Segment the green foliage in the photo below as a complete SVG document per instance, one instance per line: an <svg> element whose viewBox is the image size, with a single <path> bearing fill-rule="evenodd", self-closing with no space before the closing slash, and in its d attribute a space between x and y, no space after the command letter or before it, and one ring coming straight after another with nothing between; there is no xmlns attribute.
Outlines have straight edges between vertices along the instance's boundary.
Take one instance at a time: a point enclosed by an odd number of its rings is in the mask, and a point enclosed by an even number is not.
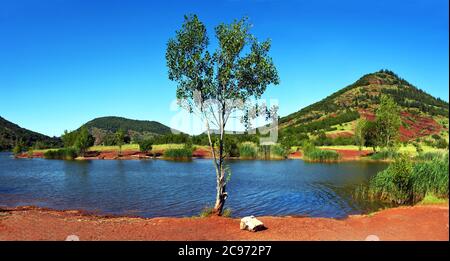
<svg viewBox="0 0 450 261"><path fill-rule="evenodd" d="M270 148L271 157L278 158L285 158L288 154L289 151L286 148L280 144L273 144L275 145L271 145Z"/></svg>
<svg viewBox="0 0 450 261"><path fill-rule="evenodd" d="M239 142L239 138L235 135L228 135L226 134L224 138L224 146L225 154L229 157L240 157L238 144Z"/></svg>
<svg viewBox="0 0 450 261"><path fill-rule="evenodd" d="M447 157L437 157L429 161L421 162L414 165L413 171L411 177L412 184L413 202L417 202L421 200L429 193L442 198L448 198L449 188L449 175L448 154Z"/></svg>
<svg viewBox="0 0 450 261"><path fill-rule="evenodd" d="M83 156L86 154L85 153L89 147L93 146L94 142L94 138L89 133L87 127L83 126L78 132L77 130L76 139L74 145L79 155Z"/></svg>
<svg viewBox="0 0 450 261"><path fill-rule="evenodd" d="M444 157L440 156L427 161L423 161L414 163L406 156L397 157L395 161L385 170L380 172L370 180L367 192L368 198L399 204L408 204L420 202L427 194L432 194L444 198L448 198L449 189L448 185L449 179L448 170L448 154Z"/></svg>
<svg viewBox="0 0 450 261"><path fill-rule="evenodd" d="M97 118L86 123L84 126L91 130L92 128L96 128L104 130L110 133L115 133L121 129L127 132L131 131L136 132L143 134L145 133L149 134L153 134L162 135L171 133L171 129L167 126L155 121L134 120L121 117L110 117L103 117Z"/></svg>
<svg viewBox="0 0 450 261"><path fill-rule="evenodd" d="M61 136L62 141L64 145L64 147L73 147L75 144L78 136L78 132L76 131L68 132L70 131L65 130L63 134Z"/></svg>
<svg viewBox="0 0 450 261"><path fill-rule="evenodd" d="M438 139L435 144L435 147L442 149L448 149L449 145L447 141L444 139Z"/></svg>
<svg viewBox="0 0 450 261"><path fill-rule="evenodd" d="M232 210L229 208L227 208L223 210L222 217L231 217L232 213Z"/></svg>
<svg viewBox="0 0 450 261"><path fill-rule="evenodd" d="M152 150L153 143L152 140L146 139L148 140L143 140L139 142L139 145L140 151L144 152L148 152Z"/></svg>
<svg viewBox="0 0 450 261"><path fill-rule="evenodd" d="M214 212L214 208L212 207L204 207L201 212L200 211L199 217L203 218L211 216Z"/></svg>
<svg viewBox="0 0 450 261"><path fill-rule="evenodd" d="M358 145L359 149L360 151L364 145L365 146L366 141L365 136L366 136L365 131L367 123L367 120L363 119L359 119L356 124L355 130L355 134L354 136L355 140L355 144Z"/></svg>
<svg viewBox="0 0 450 261"><path fill-rule="evenodd" d="M370 180L368 194L371 199L376 199L390 202L398 204L403 204L411 202L412 198L411 192L412 190L411 173L413 166L411 162L407 157L403 156L404 157L399 157L385 170L380 172Z"/></svg>
<svg viewBox="0 0 450 261"><path fill-rule="evenodd" d="M192 149L184 148L181 148L177 149L168 149L164 151L164 158L168 159L177 160L188 160L192 158Z"/></svg>
<svg viewBox="0 0 450 261"><path fill-rule="evenodd" d="M446 155L447 155L446 153L436 152L427 152L423 153L424 152L420 153L414 158L418 161L430 161L434 159L443 159L447 157Z"/></svg>
<svg viewBox="0 0 450 261"><path fill-rule="evenodd" d="M15 143L15 145L12 152L16 156L20 154L26 150L26 146L25 146L23 141L21 140L17 140Z"/></svg>
<svg viewBox="0 0 450 261"><path fill-rule="evenodd" d="M336 161L340 159L340 155L335 151L331 150L321 150L316 148L313 143L312 143L308 141L304 142L302 147L304 156L304 159L308 161L319 162L323 162Z"/></svg>
<svg viewBox="0 0 450 261"><path fill-rule="evenodd" d="M76 149L72 148L62 148L64 149L50 150L46 151L44 154L44 158L47 159L51 159L68 160L72 160L76 158L78 154Z"/></svg>
<svg viewBox="0 0 450 261"><path fill-rule="evenodd" d="M415 142L414 141L413 145L415 148L417 153L420 154L423 152L423 149L421 145L419 144L421 143Z"/></svg>
<svg viewBox="0 0 450 261"><path fill-rule="evenodd" d="M119 149L119 156L121 155L122 151L122 147L125 141L125 136L126 134L124 130L122 129L118 129L115 134L116 144L118 145Z"/></svg>
<svg viewBox="0 0 450 261"><path fill-rule="evenodd" d="M392 98L386 95L382 95L381 98L380 105L376 112L376 121L377 135L378 145L382 147L391 147L396 140L398 136L401 122L400 113L400 109Z"/></svg>
<svg viewBox="0 0 450 261"><path fill-rule="evenodd" d="M396 150L392 149L383 149L383 150L376 152L370 156L371 159L376 160L385 160L394 159L400 155Z"/></svg>
<svg viewBox="0 0 450 261"><path fill-rule="evenodd" d="M13 149L16 144L17 139L23 141L23 146L28 147L33 147L39 141L43 148L50 148L61 147L62 143L60 139L55 137L49 137L23 128L1 117L0 118L0 151L8 151Z"/></svg>
<svg viewBox="0 0 450 261"><path fill-rule="evenodd" d="M31 147L29 148L28 149L27 154L28 158L32 158L33 156L33 148Z"/></svg>
<svg viewBox="0 0 450 261"><path fill-rule="evenodd" d="M297 121L295 126L291 126L285 130L283 134L288 134L286 135L297 133L305 133L322 130L329 131L336 130L331 126L353 121L361 117L357 111L349 110L344 112L332 117L327 117L323 119L315 121L310 121L310 119L305 120L305 122Z"/></svg>
<svg viewBox="0 0 450 261"><path fill-rule="evenodd" d="M256 144L251 142L244 142L238 145L238 146L240 158L247 159L253 159L257 158L258 154L258 148Z"/></svg>
<svg viewBox="0 0 450 261"><path fill-rule="evenodd" d="M321 162L336 161L340 159L340 155L335 151L331 150L324 150L316 149L304 154L306 160L308 161Z"/></svg>

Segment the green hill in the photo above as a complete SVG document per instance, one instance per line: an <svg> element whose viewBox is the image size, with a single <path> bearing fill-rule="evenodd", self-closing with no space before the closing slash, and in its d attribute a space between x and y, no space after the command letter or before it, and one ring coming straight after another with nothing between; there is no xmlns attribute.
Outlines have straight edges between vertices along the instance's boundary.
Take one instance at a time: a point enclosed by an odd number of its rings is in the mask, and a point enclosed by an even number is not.
<svg viewBox="0 0 450 261"><path fill-rule="evenodd" d="M59 147L63 145L60 139L55 137L51 137L35 132L28 130L8 121L0 116L0 151L11 150L15 145L17 141L21 141L27 146L32 146L39 142L40 146L47 148L48 147Z"/></svg>
<svg viewBox="0 0 450 261"><path fill-rule="evenodd" d="M171 133L171 128L158 122L154 121L134 120L121 117L110 116L106 117L101 117L90 121L83 125L87 127L90 133L94 136L95 140L95 144L103 144L107 143L108 136L110 136L118 130L123 129L129 136L131 140L135 140L155 136L167 134Z"/></svg>
<svg viewBox="0 0 450 261"><path fill-rule="evenodd" d="M381 93L391 96L401 108L402 125L400 129L401 140L405 141L429 136L435 134L448 138L448 123L449 103L437 98L416 87L389 70L382 70L377 72L365 75L352 84L311 105L280 119L280 132L281 136L297 137L303 135L317 135L324 132L329 137L335 138L340 136L349 137L353 134L354 124L358 118L363 117L369 119L374 119L374 113L378 105Z"/></svg>

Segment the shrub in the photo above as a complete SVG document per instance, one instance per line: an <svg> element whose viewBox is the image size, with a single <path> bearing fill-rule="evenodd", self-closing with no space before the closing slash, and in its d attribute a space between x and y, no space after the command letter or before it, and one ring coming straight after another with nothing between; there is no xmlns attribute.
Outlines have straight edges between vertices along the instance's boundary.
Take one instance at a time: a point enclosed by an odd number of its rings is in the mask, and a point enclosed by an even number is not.
<svg viewBox="0 0 450 261"><path fill-rule="evenodd" d="M143 140L139 142L139 145L140 151L144 152L148 152L152 150L153 142L152 140L146 139L148 140Z"/></svg>
<svg viewBox="0 0 450 261"><path fill-rule="evenodd" d="M371 159L376 160L380 160L393 159L400 155L399 154L397 151L393 150L384 150L377 152L371 155Z"/></svg>
<svg viewBox="0 0 450 261"><path fill-rule="evenodd" d="M192 158L192 149L182 148L178 148L180 149L168 149L164 151L164 158L176 160L187 160Z"/></svg>
<svg viewBox="0 0 450 261"><path fill-rule="evenodd" d="M387 169L380 172L369 181L367 195L370 199L374 199L399 204L407 204L416 203L422 200L428 194L432 194L438 197L448 198L449 189L448 185L449 179L448 170L448 155L444 156L439 156L427 161L414 163L406 156L398 157Z"/></svg>
<svg viewBox="0 0 450 261"><path fill-rule="evenodd" d="M257 157L258 150L256 144L252 142L244 142L240 144L239 143L238 149L239 147L239 154L241 158L253 159Z"/></svg>
<svg viewBox="0 0 450 261"><path fill-rule="evenodd" d="M387 169L380 172L370 180L368 193L370 198L379 200L384 201L392 202L398 204L403 204L407 203L411 201L411 196L410 192L412 188L411 179L410 175L412 168L412 164L410 160L405 156L400 157L390 165Z"/></svg>
<svg viewBox="0 0 450 261"><path fill-rule="evenodd" d="M445 149L448 148L448 142L444 139L440 139L436 141L435 146L436 147L441 149Z"/></svg>
<svg viewBox="0 0 450 261"><path fill-rule="evenodd" d="M438 152L428 152L424 153L419 153L415 158L416 160L421 161L430 161L434 159L443 158L447 157L446 156L444 153Z"/></svg>
<svg viewBox="0 0 450 261"><path fill-rule="evenodd" d="M270 147L270 151L271 157L276 158L285 158L288 154L288 150L281 145L279 144L275 144L271 146Z"/></svg>
<svg viewBox="0 0 450 261"><path fill-rule="evenodd" d="M449 189L448 185L449 183L449 177L448 173L449 169L448 160L448 156L446 157L439 156L429 161L419 163L414 165L414 166L411 178L412 181L413 197L414 202L417 202L421 200L425 197L428 192L438 197L448 197Z"/></svg>
<svg viewBox="0 0 450 261"><path fill-rule="evenodd" d="M73 160L74 159L78 156L77 151L76 149L72 148L65 148L63 149L53 150L49 150L44 153L44 158L49 159L69 160Z"/></svg>
<svg viewBox="0 0 450 261"><path fill-rule="evenodd" d="M330 150L325 150L315 149L306 153L305 154L305 158L309 161L325 162L330 161L335 161L339 160L340 156L336 151Z"/></svg>
<svg viewBox="0 0 450 261"><path fill-rule="evenodd" d="M214 208L210 207L206 207L204 208L203 208L199 215L199 217L208 217L212 215L213 213Z"/></svg>

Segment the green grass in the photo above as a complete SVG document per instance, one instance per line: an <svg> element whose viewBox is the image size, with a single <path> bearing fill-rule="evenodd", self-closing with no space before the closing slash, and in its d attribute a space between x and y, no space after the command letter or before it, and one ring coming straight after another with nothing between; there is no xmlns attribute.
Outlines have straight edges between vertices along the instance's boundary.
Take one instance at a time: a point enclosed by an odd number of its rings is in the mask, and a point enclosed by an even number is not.
<svg viewBox="0 0 450 261"><path fill-rule="evenodd" d="M378 151L370 156L371 159L376 160L390 160L395 158L399 156L400 155L399 152L395 151L387 150L380 150L382 151Z"/></svg>
<svg viewBox="0 0 450 261"><path fill-rule="evenodd" d="M356 121L350 121L352 122L343 123L342 125L336 124L338 125L333 125L330 127L335 128L337 129L332 131L327 131L326 134L332 134L339 133L344 131L353 132L354 130Z"/></svg>
<svg viewBox="0 0 450 261"><path fill-rule="evenodd" d="M170 149L166 149L164 152L164 158L168 159L177 160L187 160L192 158L192 149L184 148L174 148Z"/></svg>
<svg viewBox="0 0 450 261"><path fill-rule="evenodd" d="M214 208L212 207L206 207L204 208L203 208L199 215L200 218L208 217L212 215L214 211ZM222 217L231 217L232 213L232 210L229 208L224 208L222 212Z"/></svg>
<svg viewBox="0 0 450 261"><path fill-rule="evenodd" d="M253 159L257 158L258 154L258 149L256 144L251 142L244 142L238 145L240 158L247 159Z"/></svg>
<svg viewBox="0 0 450 261"><path fill-rule="evenodd" d="M447 199L441 198L438 197L431 193L427 193L425 196L418 204L423 205L428 205L443 204L448 202L448 197Z"/></svg>
<svg viewBox="0 0 450 261"><path fill-rule="evenodd" d="M429 193L439 198L448 198L449 188L449 172L448 153L446 157L437 157L427 161L413 162L410 157L404 155L399 157L390 164L388 168L380 172L369 181L369 185L366 192L369 199L379 200L396 204L412 204L417 203L424 199Z"/></svg>
<svg viewBox="0 0 450 261"><path fill-rule="evenodd" d="M337 161L340 159L340 155L335 151L331 150L327 150L313 149L314 150L305 151L304 153L304 157L306 161L319 162L328 162Z"/></svg>
<svg viewBox="0 0 450 261"><path fill-rule="evenodd" d="M75 149L71 148L62 148L64 149L50 150L46 151L44 154L44 158L46 159L50 159L69 160L74 160L77 156L77 152Z"/></svg>
<svg viewBox="0 0 450 261"><path fill-rule="evenodd" d="M353 145L335 145L331 146L321 146L317 148L324 149L329 149L346 150L359 150L359 146ZM368 150L372 151L373 150L372 147L364 147L363 145L362 150Z"/></svg>
<svg viewBox="0 0 450 261"><path fill-rule="evenodd" d="M289 152L284 147L279 144L275 144L270 146L270 157L273 159L283 159L287 156Z"/></svg>
<svg viewBox="0 0 450 261"><path fill-rule="evenodd" d="M99 145L97 146L93 146L88 149L90 151L119 151L119 146L107 146ZM124 144L122 147L122 151L131 150L139 150L139 145L137 144Z"/></svg>

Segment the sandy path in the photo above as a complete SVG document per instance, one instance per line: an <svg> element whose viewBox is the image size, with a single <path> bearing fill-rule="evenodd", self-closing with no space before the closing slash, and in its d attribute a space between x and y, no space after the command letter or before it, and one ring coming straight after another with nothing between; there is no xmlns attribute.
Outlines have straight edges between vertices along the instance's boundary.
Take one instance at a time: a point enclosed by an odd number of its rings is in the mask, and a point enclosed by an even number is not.
<svg viewBox="0 0 450 261"><path fill-rule="evenodd" d="M268 229L254 233L239 230L239 219L213 217L209 218L153 218L149 219L125 217L104 217L85 215L78 211L59 211L40 209L32 207L18 208L0 212L0 240L64 240L68 235L75 234L82 240L363 240L369 235L376 235L382 240L449 240L449 211L448 204L439 206L420 206L389 209L371 215L361 216L352 216L343 220L320 218L270 217L260 217Z"/></svg>

